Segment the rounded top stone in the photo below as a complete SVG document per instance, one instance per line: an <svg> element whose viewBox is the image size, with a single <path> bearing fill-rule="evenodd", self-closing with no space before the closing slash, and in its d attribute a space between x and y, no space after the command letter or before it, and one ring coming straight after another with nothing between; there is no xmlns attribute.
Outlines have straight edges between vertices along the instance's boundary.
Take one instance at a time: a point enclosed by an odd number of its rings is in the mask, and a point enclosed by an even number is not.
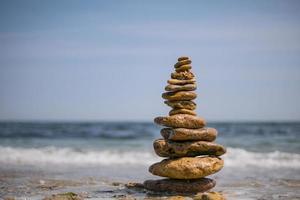
<svg viewBox="0 0 300 200"><path fill-rule="evenodd" d="M180 58L179 56L177 60L180 61L185 60L189 60L189 57L187 56L180 56Z"/></svg>

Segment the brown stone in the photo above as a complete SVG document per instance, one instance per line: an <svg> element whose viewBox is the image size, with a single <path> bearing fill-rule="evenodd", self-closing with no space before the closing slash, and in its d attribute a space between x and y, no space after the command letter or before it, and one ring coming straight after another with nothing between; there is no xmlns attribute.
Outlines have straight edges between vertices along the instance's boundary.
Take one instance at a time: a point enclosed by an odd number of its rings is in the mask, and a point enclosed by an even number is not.
<svg viewBox="0 0 300 200"><path fill-rule="evenodd" d="M204 127L206 124L205 120L203 118L195 116L184 114L179 114L177 115L170 116L164 117L156 117L154 120L154 122L160 125L167 126L167 127L182 128L195 129Z"/></svg>
<svg viewBox="0 0 300 200"><path fill-rule="evenodd" d="M163 98L170 101L176 101L191 100L195 99L197 96L198 95L194 92L188 91L179 91L177 92L166 92L162 94L162 98Z"/></svg>
<svg viewBox="0 0 300 200"><path fill-rule="evenodd" d="M175 72L171 73L171 77L172 79L185 80L190 80L194 78L195 77L193 73L190 71L184 71L182 72Z"/></svg>
<svg viewBox="0 0 300 200"><path fill-rule="evenodd" d="M46 197L42 200L83 200L84 198L79 195L72 192L68 192L66 193L58 194L54 194L48 197Z"/></svg>
<svg viewBox="0 0 300 200"><path fill-rule="evenodd" d="M178 58L178 61L187 60L189 60L189 57L185 56L182 56Z"/></svg>
<svg viewBox="0 0 300 200"><path fill-rule="evenodd" d="M196 83L196 79L186 80L171 79L170 78L167 82L172 85L179 85L192 84Z"/></svg>
<svg viewBox="0 0 300 200"><path fill-rule="evenodd" d="M166 91L170 91L174 92L179 91L192 91L196 90L197 87L196 84L187 84L185 85L167 85L165 88Z"/></svg>
<svg viewBox="0 0 300 200"><path fill-rule="evenodd" d="M193 200L225 200L225 198L221 193L217 192L207 192L203 193L199 193L194 196Z"/></svg>
<svg viewBox="0 0 300 200"><path fill-rule="evenodd" d="M15 198L13 197L4 197L4 199L2 200L15 200Z"/></svg>
<svg viewBox="0 0 300 200"><path fill-rule="evenodd" d="M189 65L193 62L190 60L180 60L182 61L178 61L174 66L175 68L179 68L181 66L185 65Z"/></svg>
<svg viewBox="0 0 300 200"><path fill-rule="evenodd" d="M224 163L222 159L217 157L206 156L204 157L186 157L174 159L165 159L160 162L154 164L149 167L149 172L150 172L154 175L176 179L195 179L202 178L204 177L215 173L222 169Z"/></svg>
<svg viewBox="0 0 300 200"><path fill-rule="evenodd" d="M125 184L125 188L126 187L130 189L140 190L144 189L144 185L141 183L131 182L129 182Z"/></svg>
<svg viewBox="0 0 300 200"><path fill-rule="evenodd" d="M179 141L193 141L198 140L203 141L207 141L211 142L215 140L217 136L217 130L213 128L205 128L195 129L177 128L163 128L160 133L164 138L168 140Z"/></svg>
<svg viewBox="0 0 300 200"><path fill-rule="evenodd" d="M180 114L186 114L196 116L197 115L196 112L192 111L193 110L183 109L172 109L169 113L170 116Z"/></svg>
<svg viewBox="0 0 300 200"><path fill-rule="evenodd" d="M212 142L202 141L191 141L181 142L167 141L163 139L158 139L154 141L153 146L155 151L158 156L165 157L173 157L171 158L180 157L193 157L203 155L210 155L219 156L223 155L226 151L226 149L221 145Z"/></svg>
<svg viewBox="0 0 300 200"><path fill-rule="evenodd" d="M183 65L179 67L174 70L179 73L181 72L188 71L192 68L191 65Z"/></svg>
<svg viewBox="0 0 300 200"><path fill-rule="evenodd" d="M174 109L182 109L195 110L196 108L196 103L192 101L165 101L164 103L169 106L173 108Z"/></svg>
<svg viewBox="0 0 300 200"><path fill-rule="evenodd" d="M157 192L167 192L165 191L172 193L193 193L204 192L209 190L213 188L216 184L216 183L213 179L205 178L200 178L202 179L186 180L170 179L150 180L146 180L144 183L144 187L149 190L151 190Z"/></svg>

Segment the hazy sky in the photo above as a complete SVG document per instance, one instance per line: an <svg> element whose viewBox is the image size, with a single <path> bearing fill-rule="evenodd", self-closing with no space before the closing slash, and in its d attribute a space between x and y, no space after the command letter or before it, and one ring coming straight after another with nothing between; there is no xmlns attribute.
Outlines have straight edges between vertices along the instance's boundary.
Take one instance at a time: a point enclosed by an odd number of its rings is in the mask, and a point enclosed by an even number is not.
<svg viewBox="0 0 300 200"><path fill-rule="evenodd" d="M189 55L193 62L193 70L197 76L198 90L198 114L211 121L231 120L235 121L248 120L300 120L300 1L281 0L277 1L166 1L64 1L0 0L0 120L132 120L151 121L155 116L167 114L170 109L163 102L161 95L178 56Z"/></svg>

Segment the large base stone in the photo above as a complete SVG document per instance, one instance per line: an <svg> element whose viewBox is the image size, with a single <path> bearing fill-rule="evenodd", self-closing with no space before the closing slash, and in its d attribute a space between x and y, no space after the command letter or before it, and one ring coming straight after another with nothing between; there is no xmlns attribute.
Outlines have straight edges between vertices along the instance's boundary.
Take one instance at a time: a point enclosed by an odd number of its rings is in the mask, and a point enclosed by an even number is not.
<svg viewBox="0 0 300 200"><path fill-rule="evenodd" d="M213 180L208 178L200 178L202 179L188 180L169 179L151 180L146 180L144 183L144 187L149 190L151 190L156 192L160 192L181 193L192 193L205 192L213 188L216 184L217 183Z"/></svg>
<svg viewBox="0 0 300 200"><path fill-rule="evenodd" d="M222 159L218 157L207 156L203 157L186 157L174 159L165 159L160 162L152 164L149 168L149 172L154 175L176 179L198 179L215 173L222 169L224 163Z"/></svg>

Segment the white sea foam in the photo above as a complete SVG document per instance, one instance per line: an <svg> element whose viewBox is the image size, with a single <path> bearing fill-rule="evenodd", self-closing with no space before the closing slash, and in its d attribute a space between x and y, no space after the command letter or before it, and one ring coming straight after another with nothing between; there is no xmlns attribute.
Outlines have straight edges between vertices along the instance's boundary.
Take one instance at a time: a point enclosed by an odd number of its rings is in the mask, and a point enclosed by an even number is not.
<svg viewBox="0 0 300 200"><path fill-rule="evenodd" d="M239 166L237 167L250 166L264 168L289 168L300 169L300 154L293 153L289 153L277 151L265 153L253 152L248 151L244 149L234 148L228 148L226 153L223 157L225 161L226 166L231 167Z"/></svg>
<svg viewBox="0 0 300 200"><path fill-rule="evenodd" d="M156 161L155 157L149 152L119 151L104 150L100 151L92 150L84 151L80 151L69 148L46 147L44 148L23 148L1 147L0 145L0 162L8 163L12 164L16 163L23 164L53 163L51 164L76 164L80 165L93 164L100 164L104 165L117 164L150 164Z"/></svg>
<svg viewBox="0 0 300 200"><path fill-rule="evenodd" d="M63 164L82 165L93 164L100 165L123 164L131 164L148 165L161 160L161 158L148 151L123 151L101 150L94 150L80 151L69 148L48 147L42 148L24 148L6 147L0 146L0 163L19 164L33 164L37 165L42 164ZM279 152L279 151L264 153L252 152L236 148L228 148L226 155L222 156L224 158L226 167L244 166L245 167L250 166L264 168L287 168L300 169L300 154Z"/></svg>

